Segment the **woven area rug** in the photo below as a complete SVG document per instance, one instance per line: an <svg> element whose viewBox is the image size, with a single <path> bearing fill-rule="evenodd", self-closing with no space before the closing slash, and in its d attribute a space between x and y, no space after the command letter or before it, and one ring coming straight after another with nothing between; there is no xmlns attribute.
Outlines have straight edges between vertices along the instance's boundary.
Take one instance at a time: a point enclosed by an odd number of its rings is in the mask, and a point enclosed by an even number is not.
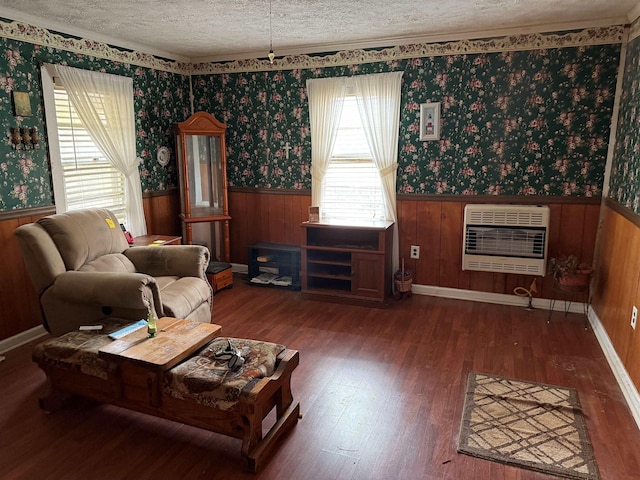
<svg viewBox="0 0 640 480"><path fill-rule="evenodd" d="M489 460L568 478L594 480L600 479L587 432L575 389L510 379L471 371L468 381L457 452Z"/></svg>

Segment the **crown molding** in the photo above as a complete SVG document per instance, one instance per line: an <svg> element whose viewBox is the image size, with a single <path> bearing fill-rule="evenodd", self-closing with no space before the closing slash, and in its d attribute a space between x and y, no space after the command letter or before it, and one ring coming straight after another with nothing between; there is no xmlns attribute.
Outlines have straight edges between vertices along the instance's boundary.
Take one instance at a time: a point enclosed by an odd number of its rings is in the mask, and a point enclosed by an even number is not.
<svg viewBox="0 0 640 480"><path fill-rule="evenodd" d="M276 46L274 50L278 57L318 54L324 53L364 49L377 49L407 45L427 43L437 43L455 41L493 38L534 33L551 33L577 31L589 28L607 27L629 23L626 16L612 17L589 22L570 22L554 24L544 24L513 28L506 28L489 30L462 32L457 32L449 34L421 35L379 38L374 38L357 42L342 43L329 43L282 48ZM190 58L191 63L213 63L230 62L245 59L266 59L266 49L257 51L245 52L239 52L231 54L195 57Z"/></svg>
<svg viewBox="0 0 640 480"><path fill-rule="evenodd" d="M190 74L191 64L187 62L180 62L159 57L152 54L139 51L123 50L92 38L74 38L53 32L45 28L17 21L0 19L0 36L7 38L81 54L153 69L186 75Z"/></svg>
<svg viewBox="0 0 640 480"><path fill-rule="evenodd" d="M252 58L221 62L200 62L178 61L160 57L153 54L135 50L124 50L92 38L76 38L53 32L45 28L18 21L0 19L0 36L30 43L143 67L185 75L198 74L212 74L317 68L379 62L386 62L412 58L483 53L606 44L623 43L624 27L620 25L590 27L578 30L570 30L566 24L561 33L527 32L521 29L516 33L510 33L492 37L487 35L479 39L461 39L445 41L433 41L433 37L420 37L426 41L371 49L360 48L349 50L337 50L337 46L324 46L325 51L338 52L329 54L292 54L277 58L272 65L267 58Z"/></svg>
<svg viewBox="0 0 640 480"><path fill-rule="evenodd" d="M524 33L492 38L443 42L409 44L375 50L365 50L361 49L340 51L334 54L322 55L289 55L277 58L272 65L267 58L256 58L217 63L193 63L191 74L212 74L317 68L379 62L386 62L414 58L466 54L489 53L549 48L553 48L622 43L624 36L624 28L621 24L616 26L586 28L581 30L562 33Z"/></svg>

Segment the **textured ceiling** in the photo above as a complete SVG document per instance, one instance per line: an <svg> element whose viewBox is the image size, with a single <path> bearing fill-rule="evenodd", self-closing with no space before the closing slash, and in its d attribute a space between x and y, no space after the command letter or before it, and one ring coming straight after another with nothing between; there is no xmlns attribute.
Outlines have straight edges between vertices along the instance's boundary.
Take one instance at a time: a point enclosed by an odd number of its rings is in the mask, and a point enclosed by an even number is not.
<svg viewBox="0 0 640 480"><path fill-rule="evenodd" d="M271 36L275 55L326 52L349 48L379 47L410 43L468 38L498 34L556 30L628 23L638 8L638 0L354 0L271 0ZM0 16L58 31L179 60L223 60L267 56L270 38L269 18L270 0L0 0Z"/></svg>

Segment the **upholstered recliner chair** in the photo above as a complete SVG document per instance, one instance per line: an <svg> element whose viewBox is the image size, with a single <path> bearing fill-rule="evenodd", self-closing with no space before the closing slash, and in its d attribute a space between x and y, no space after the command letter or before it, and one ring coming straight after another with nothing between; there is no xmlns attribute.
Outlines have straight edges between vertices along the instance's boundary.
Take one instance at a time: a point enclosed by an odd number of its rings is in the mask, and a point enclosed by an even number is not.
<svg viewBox="0 0 640 480"><path fill-rule="evenodd" d="M73 211L41 218L37 222L21 226L15 231L29 275L39 296L45 328L56 336L75 329L82 325L99 323L110 317L135 321L147 317L150 311L158 317L168 316L206 322L211 322L213 294L205 273L209 260L209 250L202 246L129 247L115 215L105 208Z"/></svg>

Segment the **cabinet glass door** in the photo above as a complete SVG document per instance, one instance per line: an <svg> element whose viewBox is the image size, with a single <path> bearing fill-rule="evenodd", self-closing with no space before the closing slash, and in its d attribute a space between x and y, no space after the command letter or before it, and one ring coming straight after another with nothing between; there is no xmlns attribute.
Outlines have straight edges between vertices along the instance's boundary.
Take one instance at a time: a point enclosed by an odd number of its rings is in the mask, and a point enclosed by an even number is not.
<svg viewBox="0 0 640 480"><path fill-rule="evenodd" d="M191 215L198 216L223 215L224 200L223 179L220 150L221 144L219 136L192 135L186 135L185 140L187 155L188 183Z"/></svg>

